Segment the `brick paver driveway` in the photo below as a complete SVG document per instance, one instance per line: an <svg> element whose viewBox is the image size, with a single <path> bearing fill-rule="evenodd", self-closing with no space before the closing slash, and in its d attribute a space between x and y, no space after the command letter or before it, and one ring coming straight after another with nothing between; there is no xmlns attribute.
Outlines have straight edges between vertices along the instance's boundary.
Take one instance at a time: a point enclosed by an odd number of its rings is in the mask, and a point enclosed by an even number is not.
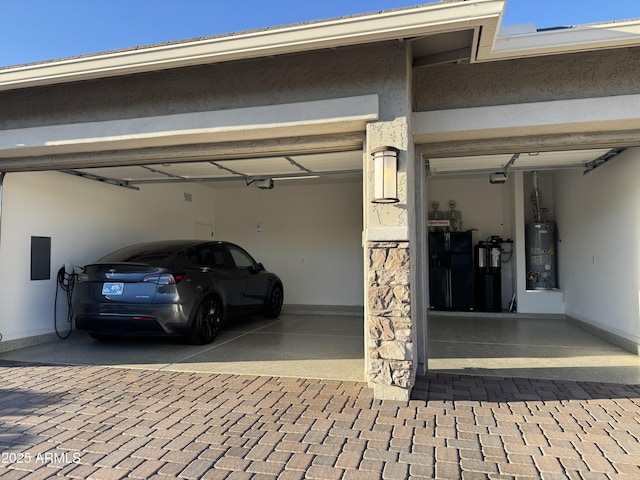
<svg viewBox="0 0 640 480"><path fill-rule="evenodd" d="M371 479L439 478L448 479L505 478L640 479L640 388L636 386L447 375L432 375L420 378L412 401L405 403L375 401L364 383L141 370L87 366L54 366L0 362L0 476L4 479L64 477L106 479L135 478L268 478Z"/></svg>

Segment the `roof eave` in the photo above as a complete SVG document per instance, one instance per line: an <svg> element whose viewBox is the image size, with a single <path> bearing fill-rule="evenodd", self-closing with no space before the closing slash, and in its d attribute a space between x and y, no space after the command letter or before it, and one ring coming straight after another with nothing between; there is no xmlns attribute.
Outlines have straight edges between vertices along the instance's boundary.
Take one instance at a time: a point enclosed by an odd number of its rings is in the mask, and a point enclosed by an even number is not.
<svg viewBox="0 0 640 480"><path fill-rule="evenodd" d="M485 42L480 44L476 61L488 61L582 52L594 50L640 46L640 19L617 22L575 26L550 30L522 32L497 36L492 46L488 41L489 39L485 37Z"/></svg>
<svg viewBox="0 0 640 480"><path fill-rule="evenodd" d="M501 20L506 0L476 0L463 2L432 4L420 7L386 11L365 15L237 34L86 56L8 68L0 70L0 90L8 90L161 70L166 69L278 55L422 36L442 32L473 28L479 29L494 38Z"/></svg>

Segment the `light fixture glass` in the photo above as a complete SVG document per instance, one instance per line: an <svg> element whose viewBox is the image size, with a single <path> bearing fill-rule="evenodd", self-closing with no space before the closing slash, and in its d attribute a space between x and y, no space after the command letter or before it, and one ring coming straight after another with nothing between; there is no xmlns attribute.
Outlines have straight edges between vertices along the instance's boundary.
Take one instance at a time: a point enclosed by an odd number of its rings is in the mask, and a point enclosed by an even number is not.
<svg viewBox="0 0 640 480"><path fill-rule="evenodd" d="M374 197L371 203L395 203L399 202L397 191L397 160L399 151L397 148L389 146L383 146L372 149L370 153L373 157L374 163Z"/></svg>

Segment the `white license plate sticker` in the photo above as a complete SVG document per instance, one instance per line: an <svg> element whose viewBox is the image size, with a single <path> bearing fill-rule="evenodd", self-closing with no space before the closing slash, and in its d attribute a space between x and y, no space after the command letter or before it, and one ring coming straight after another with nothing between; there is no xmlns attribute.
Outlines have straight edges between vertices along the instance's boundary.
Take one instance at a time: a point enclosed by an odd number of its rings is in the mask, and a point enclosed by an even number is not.
<svg viewBox="0 0 640 480"><path fill-rule="evenodd" d="M114 283L110 283L108 282L103 284L102 291L102 295L107 296L118 296L123 294L124 287L124 283L120 282Z"/></svg>

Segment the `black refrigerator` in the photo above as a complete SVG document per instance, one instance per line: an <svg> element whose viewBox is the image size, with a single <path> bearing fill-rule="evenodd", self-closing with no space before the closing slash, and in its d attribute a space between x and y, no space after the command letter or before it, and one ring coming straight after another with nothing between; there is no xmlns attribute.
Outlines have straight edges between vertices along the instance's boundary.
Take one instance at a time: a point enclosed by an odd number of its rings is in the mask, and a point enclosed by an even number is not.
<svg viewBox="0 0 640 480"><path fill-rule="evenodd" d="M466 311L473 310L474 298L474 291L473 287L474 273L472 232L429 232L429 256L430 260L429 277L430 309L435 310Z"/></svg>

